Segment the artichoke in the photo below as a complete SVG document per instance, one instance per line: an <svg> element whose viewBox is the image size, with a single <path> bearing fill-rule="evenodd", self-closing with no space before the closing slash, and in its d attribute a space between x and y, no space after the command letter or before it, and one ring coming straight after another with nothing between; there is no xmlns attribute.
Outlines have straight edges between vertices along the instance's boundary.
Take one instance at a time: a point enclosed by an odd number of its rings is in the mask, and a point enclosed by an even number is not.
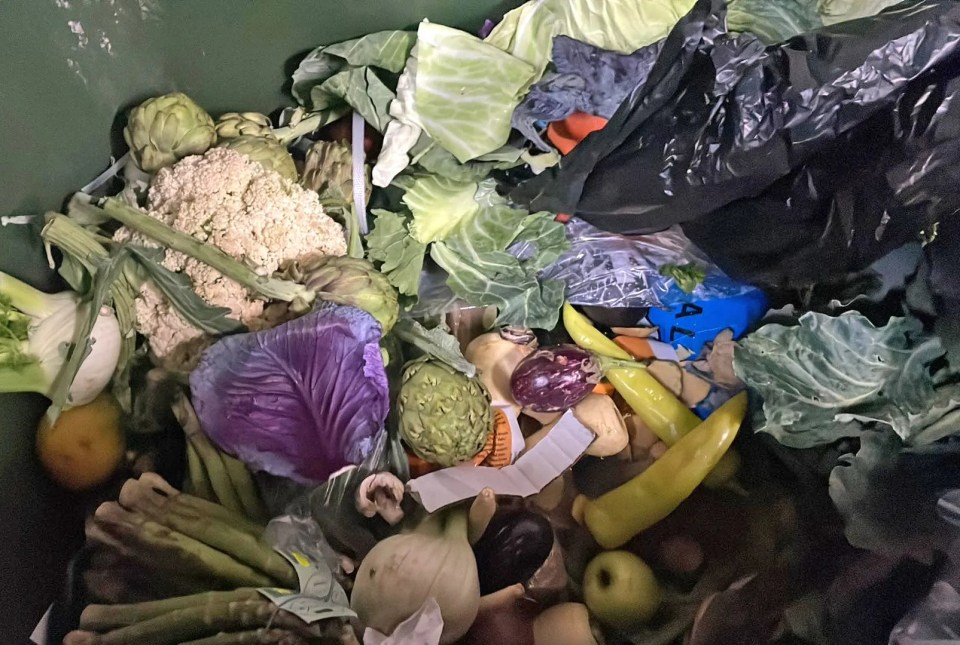
<svg viewBox="0 0 960 645"><path fill-rule="evenodd" d="M482 449L492 429L493 419L488 391L478 379L469 377L442 362L425 358L410 362L404 369L397 403L401 436L413 452L426 461L446 467L455 465L471 459Z"/></svg>
<svg viewBox="0 0 960 645"><path fill-rule="evenodd" d="M351 146L342 142L316 141L307 152L300 182L304 188L317 192L321 200L326 203L333 202L345 205L353 202L353 170ZM370 178L370 168L365 165L365 172L367 179L365 183L365 200L369 201L373 187Z"/></svg>
<svg viewBox="0 0 960 645"><path fill-rule="evenodd" d="M260 137L271 136L273 131L270 119L261 113L253 112L230 112L222 115L217 119L216 128L218 139L222 141L246 135Z"/></svg>
<svg viewBox="0 0 960 645"><path fill-rule="evenodd" d="M137 166L146 172L153 173L162 168L171 165L183 157L204 153L216 142L216 134L213 118L184 93L172 93L149 99L132 110L123 133Z"/></svg>
<svg viewBox="0 0 960 645"><path fill-rule="evenodd" d="M222 141L217 146L235 150L244 154L267 169L278 173L283 177L296 183L298 175L294 160L284 145L272 137L262 137L250 135L242 135L235 138Z"/></svg>
<svg viewBox="0 0 960 645"><path fill-rule="evenodd" d="M317 255L303 258L286 269L286 276L303 284L316 293L320 299L360 308L374 316L380 324L382 335L387 335L397 321L399 311L398 294L385 275L381 273L367 260L343 256Z"/></svg>

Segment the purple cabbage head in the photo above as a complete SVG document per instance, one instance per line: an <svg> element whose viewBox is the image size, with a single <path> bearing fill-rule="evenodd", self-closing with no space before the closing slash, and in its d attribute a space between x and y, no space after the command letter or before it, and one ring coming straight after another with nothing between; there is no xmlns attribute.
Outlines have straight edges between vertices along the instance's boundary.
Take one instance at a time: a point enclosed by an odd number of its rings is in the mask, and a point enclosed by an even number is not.
<svg viewBox="0 0 960 645"><path fill-rule="evenodd" d="M380 351L380 326L371 315L357 308L324 303L309 314L268 330L225 337L209 348L189 378L193 401L204 432L224 451L240 459L253 469L307 484L321 482L346 465L358 464L371 452L384 425L389 405L388 383Z"/></svg>

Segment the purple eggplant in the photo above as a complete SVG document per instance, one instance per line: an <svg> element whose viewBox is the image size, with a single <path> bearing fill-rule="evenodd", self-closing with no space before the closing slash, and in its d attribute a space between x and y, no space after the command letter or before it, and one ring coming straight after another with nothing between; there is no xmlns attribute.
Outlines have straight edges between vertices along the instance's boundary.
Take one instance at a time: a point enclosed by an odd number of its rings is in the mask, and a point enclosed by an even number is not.
<svg viewBox="0 0 960 645"><path fill-rule="evenodd" d="M574 345L564 344L540 348L523 359L514 370L511 377L511 392L518 404L535 412L554 412L567 410L584 399L601 379L601 370L598 362L592 354Z"/></svg>

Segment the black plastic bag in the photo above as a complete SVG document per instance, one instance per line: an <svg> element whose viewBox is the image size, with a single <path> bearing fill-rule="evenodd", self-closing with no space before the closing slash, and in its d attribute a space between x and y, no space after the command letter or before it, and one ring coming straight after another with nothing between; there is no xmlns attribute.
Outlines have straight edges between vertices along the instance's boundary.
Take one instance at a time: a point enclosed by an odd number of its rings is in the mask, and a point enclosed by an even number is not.
<svg viewBox="0 0 960 645"><path fill-rule="evenodd" d="M669 35L648 80L631 93L604 129L587 137L557 168L520 185L511 196L532 208L574 214L605 230L628 233L653 231L676 224L730 276L757 284L800 287L858 270L905 243L934 236L935 223L960 211L960 108L955 99L960 82L960 4L954 0L930 0L902 3L874 17L831 26L767 48L753 36L725 34L722 0L699 0Z"/></svg>

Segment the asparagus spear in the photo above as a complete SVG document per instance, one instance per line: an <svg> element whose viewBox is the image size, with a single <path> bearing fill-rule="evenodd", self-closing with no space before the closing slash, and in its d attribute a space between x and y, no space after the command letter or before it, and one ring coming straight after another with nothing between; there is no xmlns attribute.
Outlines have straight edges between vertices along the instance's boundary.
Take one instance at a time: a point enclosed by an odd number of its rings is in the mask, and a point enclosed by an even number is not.
<svg viewBox="0 0 960 645"><path fill-rule="evenodd" d="M224 602L213 602L200 606L179 609L99 635L89 630L78 630L70 633L64 640L64 645L170 645L200 638L222 631L236 631L251 628L270 626L291 631L309 638L315 638L321 636L321 627L317 625L310 626L291 613L281 610L267 600Z"/></svg>
<svg viewBox="0 0 960 645"><path fill-rule="evenodd" d="M245 645L249 644L256 645L308 645L310 641L300 635L284 630L263 628L255 630L239 632L222 632L217 635L187 642L182 645Z"/></svg>
<svg viewBox="0 0 960 645"><path fill-rule="evenodd" d="M218 502L227 509L243 513L243 507L228 475L220 454L203 433L194 409L185 396L181 392L174 400L172 408L177 419L184 431L190 444L198 454L209 477L209 481Z"/></svg>
<svg viewBox="0 0 960 645"><path fill-rule="evenodd" d="M152 488L162 496L178 496L178 503L207 517L223 522L258 538L262 536L265 527L248 519L241 514L227 509L223 506L195 496L183 494L176 490L161 477L154 473L144 473L138 479Z"/></svg>
<svg viewBox="0 0 960 645"><path fill-rule="evenodd" d="M228 602L258 600L263 598L254 588L240 588L231 591L209 592L131 604L117 604L111 605L97 604L89 605L82 611L79 624L80 630L97 631L106 631L134 624L181 609Z"/></svg>
<svg viewBox="0 0 960 645"><path fill-rule="evenodd" d="M184 488L187 489L187 484L189 484L189 488L188 492L196 496L209 500L215 499L215 497L201 459L192 443L189 440L186 445L187 468L188 473Z"/></svg>
<svg viewBox="0 0 960 645"><path fill-rule="evenodd" d="M122 507L140 514L188 537L228 554L239 562L254 568L270 577L279 586L296 588L298 581L295 571L285 559L257 537L179 504L183 495L163 496L141 481L130 479L125 482L119 494L119 503Z"/></svg>
<svg viewBox="0 0 960 645"><path fill-rule="evenodd" d="M224 453L220 453L227 474L240 500L245 515L255 521L267 521L267 512L252 476L245 463L234 457Z"/></svg>
<svg viewBox="0 0 960 645"><path fill-rule="evenodd" d="M163 570L181 572L195 572L212 577L234 587L250 587L273 586L272 579L222 552L201 542L172 530L139 514L124 510L117 502L107 502L98 507L87 527L87 538L115 547L125 555L136 557L146 565Z"/></svg>

